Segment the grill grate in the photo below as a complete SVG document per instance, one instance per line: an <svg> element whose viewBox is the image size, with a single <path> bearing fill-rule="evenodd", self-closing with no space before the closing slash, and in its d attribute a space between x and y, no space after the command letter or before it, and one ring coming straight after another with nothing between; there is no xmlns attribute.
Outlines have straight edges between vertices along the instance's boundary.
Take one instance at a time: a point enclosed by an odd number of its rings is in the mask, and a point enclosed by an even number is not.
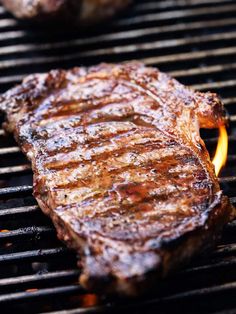
<svg viewBox="0 0 236 314"><path fill-rule="evenodd" d="M0 92L4 91L30 73L47 71L56 67L68 68L75 65L89 65L104 61L118 62L137 58L149 65L154 65L176 77L183 83L203 91L210 90L215 91L221 95L231 118L231 131L229 139L229 154L227 164L220 179L223 190L230 198L232 203L236 204L236 155L235 151L236 133L236 65L235 61L236 49L236 2L232 0L173 0L145 1L137 0L131 9L110 22L109 28L105 24L85 32L74 30L44 30L37 27L34 30L23 22L16 21L0 5ZM202 257L195 261L186 269L172 275L147 296L135 300L107 299L86 293L77 283L79 271L76 267L75 255L58 241L52 224L41 212L32 196L32 176L29 164L12 138L0 130L0 231L0 313L11 313L15 310L26 313L52 312L66 310L66 313L128 312L137 313L169 313L177 310L184 313L198 313L202 312L219 313L236 313L236 220L225 228L222 240L210 257ZM214 152L217 141L217 131L208 131L202 133L210 152Z"/></svg>

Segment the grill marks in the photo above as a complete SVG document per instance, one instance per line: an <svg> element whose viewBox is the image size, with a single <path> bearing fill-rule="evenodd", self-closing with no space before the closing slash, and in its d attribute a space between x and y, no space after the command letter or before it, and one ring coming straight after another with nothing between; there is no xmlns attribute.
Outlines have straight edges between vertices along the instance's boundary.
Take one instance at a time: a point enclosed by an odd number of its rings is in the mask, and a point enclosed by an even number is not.
<svg viewBox="0 0 236 314"><path fill-rule="evenodd" d="M121 103L124 101L132 100L135 96L131 89L121 82L119 83L107 77L102 79L99 79L95 77L87 77L86 79L82 78L76 80L72 83L68 84L62 89L58 90L44 99L35 112L35 116L41 119L63 115L63 112L67 112L71 114L75 113L85 113L91 110L102 108L108 104L117 103Z"/></svg>
<svg viewBox="0 0 236 314"><path fill-rule="evenodd" d="M185 248L177 245L178 259L170 252L166 258L162 243L170 243L202 228L202 233L196 245L187 248L189 257L205 246L205 239L211 243L212 238L208 230L208 218L213 214L220 228L229 218L228 202L223 199L205 148L199 146L198 125L214 127L224 122L222 105L216 95L196 93L156 70L145 67L137 62L120 65L108 65L104 64L88 69L75 69L68 71L55 71L28 79L20 86L4 95L6 101L1 105L7 112L9 126L32 162L34 174L34 193L42 209L51 216L56 226L59 237L81 253L83 272L80 282L87 287L99 287L102 282L109 291L121 291L125 293L136 293L141 282L147 281L149 271L165 274L170 259L175 259L170 268L186 259Z"/></svg>
<svg viewBox="0 0 236 314"><path fill-rule="evenodd" d="M44 180L51 191L55 206L77 203L81 204L92 198L98 203L93 205L93 210L103 203L103 207L106 212L106 207L103 202L105 195L113 195L113 199L109 197L109 205L113 201L116 208L123 206L128 202L130 207L134 203L138 206L146 200L159 199L166 199L175 193L177 197L189 190L178 180L184 175L186 187L193 179L194 174L197 178L198 168L190 165L186 166L180 162L182 156L186 158L189 154L184 147L180 147L177 143L153 127L140 126L135 123L137 112L142 120L142 115L155 109L155 115L161 115L162 109L158 103L138 89L140 93L137 93L134 81L132 84L108 79L106 74L98 77L93 73L85 79L80 78L71 85L66 84L62 90L58 90L38 103L33 119L36 124L34 131L35 144L41 155L38 169L42 169ZM127 193L134 184L137 190L146 192L125 194L124 187ZM139 74L136 79L143 85L142 78ZM179 170L182 165L186 171ZM149 182L148 189L143 186ZM127 117L128 121L121 121ZM103 120L108 118L108 122ZM169 177L169 182L165 180ZM193 161L198 164L197 160ZM120 121L116 121L117 117Z"/></svg>
<svg viewBox="0 0 236 314"><path fill-rule="evenodd" d="M142 138L138 133L134 131L134 136L130 136L127 133L119 135L108 143L103 143L90 147L82 146L78 146L76 150L68 153L59 153L55 156L49 157L46 160L45 166L49 169L58 169L66 167L73 167L70 165L78 165L82 162L86 162L98 161L102 159L107 159L112 155L116 156L118 161L121 163L128 163L130 158L134 162L141 162L140 155L143 151L143 158L146 158L145 153L153 155L153 150L156 150L156 154L154 158L158 157L158 150L162 149L163 157L168 155L172 155L174 148L170 147L169 149L166 149L163 142L157 138ZM172 141L168 141L167 143L174 146ZM134 160L137 158L137 161Z"/></svg>
<svg viewBox="0 0 236 314"><path fill-rule="evenodd" d="M88 138L88 129L93 127L83 128L87 143L83 138L72 155L63 153L66 159L62 157L61 151L55 156L58 161L50 162L50 157L47 156L45 167L51 171L46 176L47 182L53 182L51 188L55 206L75 204L81 208L81 215L96 217L105 212L108 216L112 206L112 212L119 211L121 207L131 210L134 205L139 209L146 205L150 212L149 217L157 216L157 210L153 211L147 203L161 201L166 201L169 197L179 203L179 198L192 196L191 184L195 183L194 176L199 177L199 163L184 148L180 148L178 144L155 129L135 126L135 124L125 123L124 127L119 123L114 122L113 133L106 133L109 129L107 122L94 126L105 130L97 144L93 137ZM177 207L181 213L181 207L173 203L173 212ZM197 193L205 192L205 188L198 188ZM190 159L188 164L183 163L189 155ZM182 156L186 157L181 164L180 160ZM125 133L119 134L118 132L125 129ZM104 199L107 198L108 202L107 207ZM206 179L205 173L200 173ZM184 172L184 181L181 179ZM92 140L92 149L91 144L88 139ZM106 136L103 143L103 135ZM89 148L84 149L88 144ZM165 179L169 177L169 182ZM88 205L92 200L92 205ZM97 131L93 129L97 135Z"/></svg>
<svg viewBox="0 0 236 314"><path fill-rule="evenodd" d="M95 168L91 166L83 172L83 168L78 170L64 173L54 173L47 175L47 181L54 179L55 183L51 187L54 191L64 193L65 195L73 191L73 200L65 198L65 202L80 202L91 197L86 194L88 191L102 197L107 193L115 192L120 202L123 198L126 202L128 201L132 204L137 198L141 201L153 194L158 195L161 199L170 197L168 192L172 193L174 191L178 192L180 196L181 192L192 194L191 187L192 184L196 184L199 174L199 165L181 165L183 169L180 172L176 165L177 161L173 158L172 164L176 166L172 166L170 160L166 162L161 160L155 161L149 161L145 164L141 165L122 167L119 169L110 168L103 165L99 165ZM200 187L194 191L205 191L205 187ZM185 171L184 182L182 175L183 170ZM200 176L206 177L203 171ZM85 194L81 196L81 192L86 191ZM65 180L61 182L60 178L65 178ZM148 183L148 188L143 187ZM129 186L131 186L131 191L129 191ZM132 188L135 184L136 189ZM97 207L94 207L95 212Z"/></svg>
<svg viewBox="0 0 236 314"><path fill-rule="evenodd" d="M108 206L104 206L104 199L102 204L95 198L91 198L91 203L87 202L87 206L81 206L81 204L75 204L66 210L60 209L60 216L69 223L73 223L75 212L81 224L79 232L86 234L87 232L97 233L104 239L124 241L128 241L134 250L138 248L141 242L142 244L141 248L145 253L150 246L152 238L152 249L160 247L160 242L171 237L176 237L182 228L184 218L186 231L191 230L193 223L204 224L204 219L197 215L199 208L190 208L188 204L188 198L183 196L178 202L169 202L166 199L160 200L158 195L153 195L138 202L128 203L123 204L116 202L114 198L110 197L104 198ZM178 194L174 193L169 193L169 197L177 200ZM197 200L203 202L203 196ZM129 229L125 228L128 223ZM118 245L113 242L112 246ZM98 209L95 212L94 208ZM142 241L145 237L145 242Z"/></svg>
<svg viewBox="0 0 236 314"><path fill-rule="evenodd" d="M186 90L187 97L183 98L182 94L183 87L176 82L170 81L168 77L151 69L142 69L136 73L123 68L113 70L112 66L104 64L104 67L91 69L90 73L85 77L85 69L77 70L80 75L75 76L76 70L61 73L55 70L51 75L54 80L59 74L59 81L51 83L49 79L35 84L43 87L43 94L30 91L30 100L35 105L27 108L30 118L24 129L32 131L32 144L39 157L32 161L42 181L50 192L55 206L72 204L76 202L81 204L91 198L102 204L103 198L108 194L114 196L115 206L124 206L123 201L130 202L130 206L138 200L137 205L147 199L166 199L175 192L178 197L189 190L191 186L200 187L196 190L206 193L206 186L198 185L199 169L200 164L197 159L192 157L192 152L172 138L157 129L149 118L160 121L164 126L177 118L172 112L168 112L169 107L163 108L166 100L175 113L175 100L179 106L191 103L191 92ZM146 193L126 195L121 187L125 187L126 193L133 184L137 185L137 189ZM166 99L166 90L179 87L174 94L170 93ZM201 180L209 180L203 169L200 173ZM143 188L149 181L149 188ZM128 81L131 74L132 80ZM109 203L113 200L109 197Z"/></svg>
<svg viewBox="0 0 236 314"><path fill-rule="evenodd" d="M55 132L55 130L48 132L47 128L42 130L37 133L37 137L41 137L38 144L39 146L43 145L44 149L46 149L48 155L52 156L58 153L62 153L72 151L81 147L81 145L85 145L89 148L96 147L98 144L98 140L101 143L105 143L112 140L115 137L124 134L136 128L136 126L132 123L115 124L116 123L112 122L108 123L100 123L85 127L80 126L74 129L67 129L61 130L62 132Z"/></svg>

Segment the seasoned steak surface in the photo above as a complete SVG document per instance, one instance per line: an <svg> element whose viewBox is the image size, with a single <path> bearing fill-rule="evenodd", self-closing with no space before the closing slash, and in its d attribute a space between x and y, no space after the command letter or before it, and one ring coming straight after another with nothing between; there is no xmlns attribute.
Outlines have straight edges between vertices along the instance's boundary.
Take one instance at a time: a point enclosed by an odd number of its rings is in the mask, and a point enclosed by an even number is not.
<svg viewBox="0 0 236 314"><path fill-rule="evenodd" d="M13 132L18 143L31 161L34 174L34 194L42 210L51 217L56 227L59 238L78 251L81 258L79 264L82 268L81 285L99 291L136 294L152 283L157 284L156 279L164 276L171 270L184 263L200 251L212 245L221 228L233 216L233 209L221 191L205 146L199 135L199 127L214 128L225 122L223 107L216 94L195 92L154 68L148 68L136 61L119 65L102 64L91 68L75 68L68 71L58 70L45 74L38 74L27 77L22 84L4 94L1 101L1 109L6 112L7 120L5 127L8 131Z"/></svg>
<svg viewBox="0 0 236 314"><path fill-rule="evenodd" d="M93 23L106 18L110 17L130 3L130 0L1 0L1 3L12 13L19 18L32 20L55 21L59 20L63 20L71 24L84 24Z"/></svg>

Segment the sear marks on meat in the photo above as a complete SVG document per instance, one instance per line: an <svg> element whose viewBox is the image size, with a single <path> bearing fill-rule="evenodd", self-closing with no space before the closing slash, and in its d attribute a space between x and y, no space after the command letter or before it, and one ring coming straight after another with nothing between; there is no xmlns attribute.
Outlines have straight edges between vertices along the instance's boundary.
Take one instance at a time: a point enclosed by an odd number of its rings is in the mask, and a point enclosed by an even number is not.
<svg viewBox="0 0 236 314"><path fill-rule="evenodd" d="M78 264L83 269L79 281L84 287L100 292L134 295L142 292L174 269L185 263L195 255L213 245L224 224L230 220L235 213L226 196L222 195L214 170L204 143L199 134L199 128L216 128L225 122L224 109L216 94L195 92L154 68L149 68L138 62L130 62L118 65L104 64L88 68L75 68L69 71L55 70L45 74L38 74L27 77L22 84L6 92L1 99L1 108L6 114L5 129L13 133L22 150L31 159L34 176L34 194L42 210L51 217L58 233L58 237L78 252L81 259Z"/></svg>
<svg viewBox="0 0 236 314"><path fill-rule="evenodd" d="M71 24L86 24L95 23L99 21L112 16L118 11L122 9L130 3L130 0L1 0L2 4L12 13L17 17L22 19L50 21L63 20Z"/></svg>

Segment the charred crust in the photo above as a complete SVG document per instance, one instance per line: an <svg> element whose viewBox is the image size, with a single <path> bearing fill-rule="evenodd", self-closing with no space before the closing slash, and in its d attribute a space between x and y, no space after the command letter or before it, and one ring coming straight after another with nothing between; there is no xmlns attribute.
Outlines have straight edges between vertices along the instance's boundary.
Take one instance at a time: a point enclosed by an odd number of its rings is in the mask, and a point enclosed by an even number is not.
<svg viewBox="0 0 236 314"><path fill-rule="evenodd" d="M38 24L54 27L58 27L58 22L64 22L63 25L69 27L78 25L81 27L85 27L88 25L96 23L112 16L117 12L123 9L132 1L130 0L110 0L106 1L94 0L49 0L26 1L22 0L2 0L2 4L14 15L18 18Z"/></svg>
<svg viewBox="0 0 236 314"><path fill-rule="evenodd" d="M215 94L195 92L155 69L146 67L138 62L132 62L119 65L102 64L91 68L75 68L69 71L54 70L46 74L36 74L25 79L22 84L2 95L0 107L7 115L7 129L12 132L22 149L31 161L34 174L34 195L43 211L50 216L57 230L58 237L81 256L82 273L80 279L82 285L97 292L115 293L135 295L143 292L154 283L185 263L196 255L214 245L224 224L231 220L236 214L227 197L222 194L206 149L201 139L194 142L190 136L197 133L196 122L205 127L217 127L225 122L223 105Z"/></svg>

